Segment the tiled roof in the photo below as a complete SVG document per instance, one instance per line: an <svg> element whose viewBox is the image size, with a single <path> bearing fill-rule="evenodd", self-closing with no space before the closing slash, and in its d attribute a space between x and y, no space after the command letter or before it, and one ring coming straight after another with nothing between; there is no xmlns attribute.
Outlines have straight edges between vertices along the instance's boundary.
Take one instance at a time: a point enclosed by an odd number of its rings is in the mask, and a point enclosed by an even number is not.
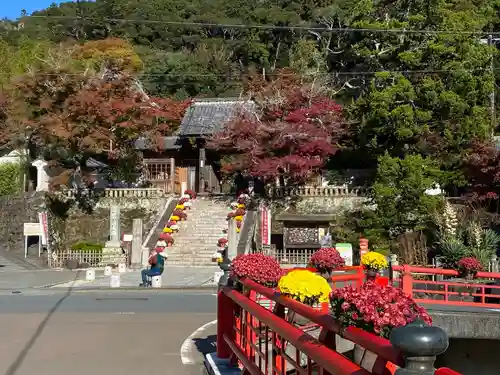
<svg viewBox="0 0 500 375"><path fill-rule="evenodd" d="M177 134L180 136L196 136L211 135L216 133L221 130L226 123L243 111L255 107L253 102L236 99L208 99L206 100L197 100L187 110Z"/></svg>

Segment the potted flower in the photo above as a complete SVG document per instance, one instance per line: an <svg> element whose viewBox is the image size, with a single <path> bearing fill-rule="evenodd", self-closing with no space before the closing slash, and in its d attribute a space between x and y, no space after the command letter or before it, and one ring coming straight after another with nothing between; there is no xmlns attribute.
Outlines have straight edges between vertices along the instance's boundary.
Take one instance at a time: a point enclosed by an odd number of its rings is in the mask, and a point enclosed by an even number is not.
<svg viewBox="0 0 500 375"><path fill-rule="evenodd" d="M245 209L241 208L239 208L234 212L234 216L244 216L246 213Z"/></svg>
<svg viewBox="0 0 500 375"><path fill-rule="evenodd" d="M330 280L332 271L345 265L345 260L341 257L339 252L334 248L321 248L312 255L309 262L310 266L315 268L325 279Z"/></svg>
<svg viewBox="0 0 500 375"><path fill-rule="evenodd" d="M366 275L368 280L374 280L377 274L382 270L388 267L388 263L387 258L383 255L379 253L375 252L368 252L361 257L361 263L366 270Z"/></svg>
<svg viewBox="0 0 500 375"><path fill-rule="evenodd" d="M243 254L234 258L231 263L231 277L236 280L246 278L265 286L270 287L276 287L283 273L280 265L275 258L259 253L254 253L250 254Z"/></svg>
<svg viewBox="0 0 500 375"><path fill-rule="evenodd" d="M185 191L184 194L189 196L189 198L195 200L197 196L196 192L195 192L192 190L189 189Z"/></svg>
<svg viewBox="0 0 500 375"><path fill-rule="evenodd" d="M174 239L171 234L167 233L161 233L159 238L167 243L167 247L169 247L173 245L174 241Z"/></svg>
<svg viewBox="0 0 500 375"><path fill-rule="evenodd" d="M172 215L178 217L183 221L187 219L187 215L184 211L175 209Z"/></svg>
<svg viewBox="0 0 500 375"><path fill-rule="evenodd" d="M220 248L225 248L228 242L228 239L224 238L219 238L218 241L217 246Z"/></svg>
<svg viewBox="0 0 500 375"><path fill-rule="evenodd" d="M175 210L178 210L183 211L185 208L184 204L177 204L175 208Z"/></svg>
<svg viewBox="0 0 500 375"><path fill-rule="evenodd" d="M183 203L183 204L185 208L190 210L192 206L192 202L188 201L186 202Z"/></svg>
<svg viewBox="0 0 500 375"><path fill-rule="evenodd" d="M170 217L170 221L172 221L176 223L181 219L177 216L174 215Z"/></svg>
<svg viewBox="0 0 500 375"><path fill-rule="evenodd" d="M180 228L179 227L177 224L173 224L168 227L174 231L172 232L178 232Z"/></svg>
<svg viewBox="0 0 500 375"><path fill-rule="evenodd" d="M278 287L281 294L285 296L311 306L311 307L321 305L329 301L329 295L331 291L331 287L323 277L313 272L306 270L293 270L285 275L279 280ZM288 318L289 321L301 325L305 325L309 323L306 319L297 319L294 312L291 312Z"/></svg>
<svg viewBox="0 0 500 375"><path fill-rule="evenodd" d="M483 270L482 265L478 259L474 257L465 257L460 259L457 263L457 267L460 274L463 277L470 280L474 278L477 273Z"/></svg>
<svg viewBox="0 0 500 375"><path fill-rule="evenodd" d="M180 199L178 203L180 205L184 205L184 204L189 202L189 198L188 197L184 197Z"/></svg>
<svg viewBox="0 0 500 375"><path fill-rule="evenodd" d="M173 231L174 230L169 227L164 227L162 231L164 233L172 233Z"/></svg>
<svg viewBox="0 0 500 375"><path fill-rule="evenodd" d="M390 285L384 286L371 282L366 282L361 288L356 289L351 286L333 290L330 296L330 300L333 316L343 327L357 327L382 337L389 338L392 329L409 324L417 320L422 320L429 325L433 322L426 310L405 294L401 288L397 288ZM361 361L375 359L377 356L356 344L354 354L354 361L361 366Z"/></svg>
<svg viewBox="0 0 500 375"><path fill-rule="evenodd" d="M236 216L234 217L237 222L241 222L243 220L243 216Z"/></svg>

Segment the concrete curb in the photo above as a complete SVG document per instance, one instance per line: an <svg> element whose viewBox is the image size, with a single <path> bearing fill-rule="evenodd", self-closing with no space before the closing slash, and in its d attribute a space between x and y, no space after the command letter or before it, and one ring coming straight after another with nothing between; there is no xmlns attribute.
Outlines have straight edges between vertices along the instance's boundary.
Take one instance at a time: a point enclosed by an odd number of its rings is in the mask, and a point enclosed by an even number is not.
<svg viewBox="0 0 500 375"><path fill-rule="evenodd" d="M70 286L66 286L56 287L59 285L68 283L67 282L63 283L58 283L51 285L47 285L36 287L23 289L43 289L62 290L66 290L70 289L74 291L100 291L104 290L109 291L140 290L152 291L157 290L204 290L202 291L211 290L216 290L218 286L214 285L195 285L191 286L187 285L171 286L166 286L159 288L147 288L136 286L126 286L117 288L113 288L106 286L80 286L74 287Z"/></svg>
<svg viewBox="0 0 500 375"><path fill-rule="evenodd" d="M231 365L229 360L217 358L216 353L209 353L205 355L205 366L209 375L241 375L242 371L238 367Z"/></svg>

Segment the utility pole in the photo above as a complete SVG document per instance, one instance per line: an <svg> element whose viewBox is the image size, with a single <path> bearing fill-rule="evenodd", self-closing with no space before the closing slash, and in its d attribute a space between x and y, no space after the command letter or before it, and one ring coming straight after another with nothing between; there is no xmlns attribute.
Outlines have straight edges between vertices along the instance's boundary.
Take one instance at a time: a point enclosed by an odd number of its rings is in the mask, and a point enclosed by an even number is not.
<svg viewBox="0 0 500 375"><path fill-rule="evenodd" d="M490 67L491 73L493 77L493 86L492 90L490 94L490 108L492 133L493 135L497 127L496 118L496 92L495 94L496 86L496 79L494 62L495 62L494 54L492 52L490 55ZM491 33L488 37L488 46L493 47L494 45L494 41Z"/></svg>

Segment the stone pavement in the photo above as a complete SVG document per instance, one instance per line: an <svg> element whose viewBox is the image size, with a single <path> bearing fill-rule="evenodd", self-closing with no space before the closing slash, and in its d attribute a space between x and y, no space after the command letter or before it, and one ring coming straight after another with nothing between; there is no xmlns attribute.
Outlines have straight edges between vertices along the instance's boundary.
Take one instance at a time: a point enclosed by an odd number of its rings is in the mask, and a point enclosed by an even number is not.
<svg viewBox="0 0 500 375"><path fill-rule="evenodd" d="M162 278L162 288L190 288L207 287L216 286L213 282L214 273L221 270L216 266L210 267L186 267L166 266ZM79 280L79 279L54 285L52 288L110 288L110 277L101 275L93 281ZM141 274L140 270L132 270L120 275L120 288L130 288L137 287L141 282Z"/></svg>

